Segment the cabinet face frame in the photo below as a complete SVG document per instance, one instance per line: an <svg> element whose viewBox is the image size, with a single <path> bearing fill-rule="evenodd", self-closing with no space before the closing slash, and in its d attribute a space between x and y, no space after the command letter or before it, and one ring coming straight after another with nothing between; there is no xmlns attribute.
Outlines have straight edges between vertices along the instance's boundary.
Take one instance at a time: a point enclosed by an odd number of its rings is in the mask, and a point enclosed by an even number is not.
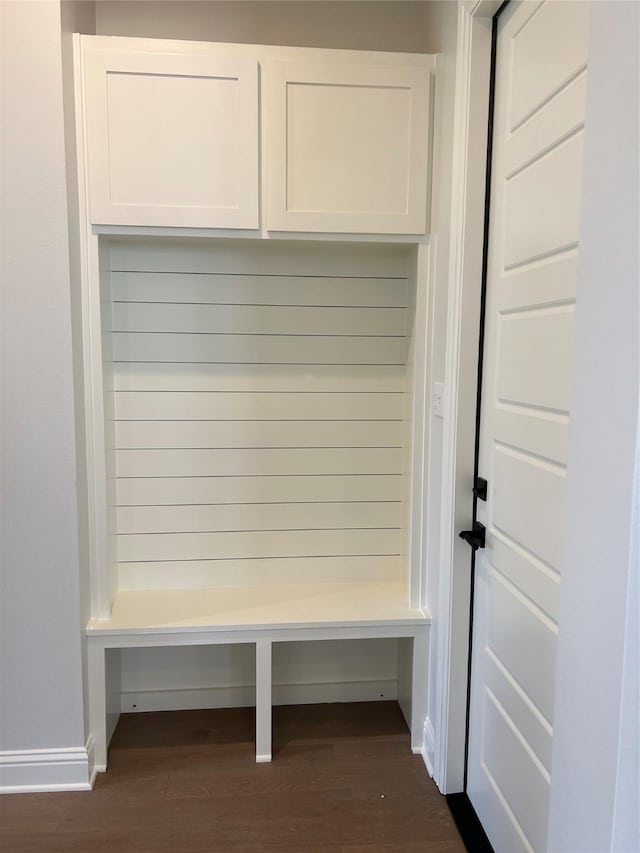
<svg viewBox="0 0 640 853"><path fill-rule="evenodd" d="M427 226L427 206L430 157L429 144L431 83L429 69L423 66L344 64L309 62L266 62L263 67L262 84L263 126L266 156L266 229L276 231L338 233L401 234L425 234ZM379 92L383 90L408 93L409 102L407 111L406 194L404 210L371 210L295 209L289 206L290 161L292 148L289 132L291 101L289 88L293 86L323 89L359 89ZM318 149L324 144L320 137Z"/></svg>
<svg viewBox="0 0 640 853"><path fill-rule="evenodd" d="M90 208L90 221L95 225L115 225L178 226L182 227L255 229L259 228L259 103L257 58L218 58L205 55L140 52L118 50L98 51L85 47L83 54L86 138ZM177 201L160 204L156 201L120 201L112 198L112 181L115 155L110 144L110 130L114 119L109 99L108 75L137 77L227 81L236 87L237 121L227 129L230 137L225 146L234 150L237 187L237 203L233 206L217 205L214 193L209 204L188 205ZM180 167L191 170L190 184L196 184L200 179L198 160L190 162L185 158ZM132 147L136 145L135 135L130 141ZM162 166L162 151L157 166Z"/></svg>

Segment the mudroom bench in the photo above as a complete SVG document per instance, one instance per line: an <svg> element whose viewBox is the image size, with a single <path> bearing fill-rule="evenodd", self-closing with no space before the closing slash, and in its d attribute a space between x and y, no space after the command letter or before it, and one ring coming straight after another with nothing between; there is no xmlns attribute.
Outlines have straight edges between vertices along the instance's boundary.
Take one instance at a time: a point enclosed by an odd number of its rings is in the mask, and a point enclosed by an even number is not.
<svg viewBox="0 0 640 853"><path fill-rule="evenodd" d="M272 662L273 643L390 638L399 639L406 659L406 684L399 678L399 701L411 732L411 751L420 752L422 747L422 727L425 715L429 617L423 610L407 606L402 587L388 584L291 584L278 586L118 592L110 619L91 619L87 632L91 729L93 733L94 765L96 771L105 771L107 764L107 749L120 713L119 653L122 648L227 644L250 644L255 646L256 724L256 762L269 762L272 757Z"/></svg>

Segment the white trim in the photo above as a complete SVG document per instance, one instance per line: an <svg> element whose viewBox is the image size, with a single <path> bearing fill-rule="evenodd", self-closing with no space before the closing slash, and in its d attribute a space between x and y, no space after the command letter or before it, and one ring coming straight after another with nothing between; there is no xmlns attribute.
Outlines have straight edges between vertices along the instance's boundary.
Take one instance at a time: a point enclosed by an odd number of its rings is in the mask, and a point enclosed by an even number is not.
<svg viewBox="0 0 640 853"><path fill-rule="evenodd" d="M470 551L457 537L457 530L471 520L471 485L475 424L475 400L484 214L484 181L486 158L491 36L491 19L496 10L496 2L470 3L459 4L456 64L448 298L441 506L435 688L437 703L434 737L434 778L443 794L461 791L463 787L469 604Z"/></svg>
<svg viewBox="0 0 640 853"><path fill-rule="evenodd" d="M401 52L336 48L325 48L227 42L197 41L181 39L129 36L83 35L83 39L93 51L144 52L172 54L179 53L193 55L212 55L225 59L245 58L252 59L257 58L260 63L271 61L302 62L336 62L353 64L400 65L419 67L429 67L432 60L432 55L419 52ZM501 0L492 0L499 6Z"/></svg>
<svg viewBox="0 0 640 853"><path fill-rule="evenodd" d="M425 765L430 777L433 778L434 774L435 744L435 734L433 725L428 716L424 723L423 746L422 754Z"/></svg>
<svg viewBox="0 0 640 853"><path fill-rule="evenodd" d="M90 733L87 740L86 749L88 758L89 782L90 787L93 788L94 783L98 773L100 770L95 761L95 743L93 733Z"/></svg>
<svg viewBox="0 0 640 853"><path fill-rule="evenodd" d="M92 738L88 739L86 747L77 748L73 747L56 749L13 750L0 752L0 794L60 791L74 791L91 790L94 775L89 757L93 750Z"/></svg>
<svg viewBox="0 0 640 853"><path fill-rule="evenodd" d="M212 708L250 707L255 705L255 686L251 684L159 689L123 690L121 694L121 712L125 713ZM278 683L273 684L273 705L327 703L332 702L389 701L397 699L397 679L367 680L350 681Z"/></svg>
<svg viewBox="0 0 640 853"><path fill-rule="evenodd" d="M418 247L414 266L415 279L414 283L416 297L414 329L410 359L410 371L412 378L410 393L413 397L411 409L411 438L409 443L410 453L407 475L408 481L408 504L410 509L406 537L408 552L407 568L411 607L418 608L424 607L426 595L426 548L424 522L427 500L426 479L427 475L426 464L431 437L430 401L431 395L431 379L429 373L429 364L433 329L431 308L433 297L433 266L435 262L435 253L429 242ZM431 118L432 138L434 125L433 114L435 91L431 99L432 114ZM430 156L433 163L433 144ZM434 171L430 165L429 176Z"/></svg>
<svg viewBox="0 0 640 853"><path fill-rule="evenodd" d="M82 61L80 36L73 34L76 125L76 143L78 168L79 241L80 245L82 338L87 479L88 508L89 569L92 615L106 617L110 614L112 592L106 565L108 561L106 487L106 456L102 370L102 353L99 288L93 277L99 266L98 255L98 238L91 233L88 210L87 173Z"/></svg>
<svg viewBox="0 0 640 853"><path fill-rule="evenodd" d="M260 229L231 229L153 226L123 226L93 225L90 232L96 236L100 235L122 237L130 236L137 237L166 237L193 238L202 237L229 240L256 240L278 242L289 241L320 242L344 242L353 244L355 236L351 233L337 232L315 232L269 231L264 227ZM357 243L395 243L417 245L429 245L430 234L377 234L357 233Z"/></svg>

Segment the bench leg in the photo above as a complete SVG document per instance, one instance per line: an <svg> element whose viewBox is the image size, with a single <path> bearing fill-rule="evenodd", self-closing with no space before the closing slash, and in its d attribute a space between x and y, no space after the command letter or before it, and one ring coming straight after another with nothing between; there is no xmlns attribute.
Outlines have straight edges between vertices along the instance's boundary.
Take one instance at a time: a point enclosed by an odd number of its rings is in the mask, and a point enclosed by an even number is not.
<svg viewBox="0 0 640 853"><path fill-rule="evenodd" d="M105 659L105 648L89 640L87 646L88 684L89 703L90 731L93 736L94 752L94 770L98 772L105 772L107 764L106 700Z"/></svg>
<svg viewBox="0 0 640 853"><path fill-rule="evenodd" d="M270 640L257 640L256 645L256 763L270 762L272 758L272 645Z"/></svg>
<svg viewBox="0 0 640 853"><path fill-rule="evenodd" d="M413 640L412 683L411 724L411 748L413 753L421 753L423 749L424 733L424 726L427 710L427 700L429 637L428 628L417 633Z"/></svg>

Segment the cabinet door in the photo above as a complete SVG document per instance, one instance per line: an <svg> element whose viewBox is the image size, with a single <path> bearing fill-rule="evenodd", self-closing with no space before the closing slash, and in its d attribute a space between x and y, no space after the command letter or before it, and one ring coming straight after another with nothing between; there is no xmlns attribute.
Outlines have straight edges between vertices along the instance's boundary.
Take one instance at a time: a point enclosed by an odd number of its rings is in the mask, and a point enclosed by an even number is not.
<svg viewBox="0 0 640 853"><path fill-rule="evenodd" d="M84 56L85 110L91 223L95 224L235 228L257 228L259 224L258 61L217 59L201 55L193 55L87 51Z"/></svg>
<svg viewBox="0 0 640 853"><path fill-rule="evenodd" d="M266 130L267 185L267 227L273 230L333 232L423 234L426 228L429 113L429 72L424 67L278 63L265 66L263 123Z"/></svg>

